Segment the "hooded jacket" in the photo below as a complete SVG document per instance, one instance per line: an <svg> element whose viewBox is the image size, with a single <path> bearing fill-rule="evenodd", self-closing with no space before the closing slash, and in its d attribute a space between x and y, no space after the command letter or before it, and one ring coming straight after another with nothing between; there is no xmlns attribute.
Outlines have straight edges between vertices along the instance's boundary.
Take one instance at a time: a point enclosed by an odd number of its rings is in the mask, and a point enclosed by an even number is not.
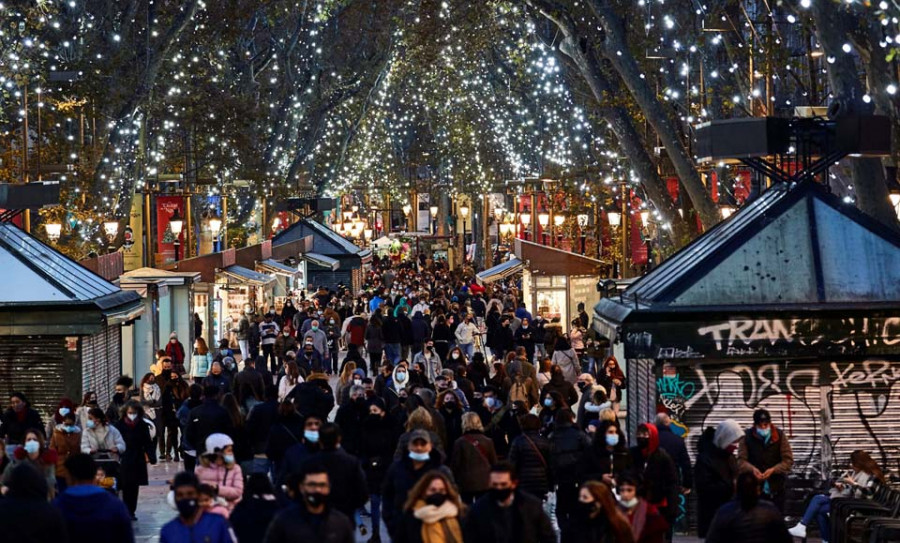
<svg viewBox="0 0 900 543"><path fill-rule="evenodd" d="M648 502L658 507L666 520L671 524L677 512L677 472L675 464L671 457L665 451L660 448L658 431L654 424L645 423L638 426L647 430L649 434L649 445L643 449L638 446L632 447L631 450L634 466L642 474L645 485L646 498Z"/></svg>
<svg viewBox="0 0 900 543"><path fill-rule="evenodd" d="M132 522L125 504L104 488L93 485L79 485L69 487L54 500L53 505L62 513L67 525L70 543L126 543L134 541Z"/></svg>
<svg viewBox="0 0 900 543"><path fill-rule="evenodd" d="M737 476L737 463L734 454L722 447L727 447L742 434L740 428L734 423L737 430L737 437L729 433L728 427L723 427L728 421L721 422L718 429L710 427L705 430L698 442L698 453L695 469L695 478L698 500L698 537L705 537L716 511L731 499L734 493L734 481Z"/></svg>

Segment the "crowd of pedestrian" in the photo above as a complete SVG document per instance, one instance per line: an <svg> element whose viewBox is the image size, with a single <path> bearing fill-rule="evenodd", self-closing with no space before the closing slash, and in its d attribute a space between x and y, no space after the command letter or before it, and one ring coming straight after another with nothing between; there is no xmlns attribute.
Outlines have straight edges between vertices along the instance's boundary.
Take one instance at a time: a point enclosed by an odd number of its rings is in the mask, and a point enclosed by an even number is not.
<svg viewBox="0 0 900 543"><path fill-rule="evenodd" d="M0 430L5 446L0 462L5 499L0 500L0 534L20 510L35 515L33 534L54 534L52 541L131 541L140 487L148 484L148 463L183 462L183 470L172 481L168 500L178 515L161 530L161 542L255 542L354 541L358 533L372 543L382 542L383 529L397 543L629 542L658 543L671 539L681 497L697 490L700 535L712 541L756 541L746 535L766 533L767 541L788 538L782 515L785 478L793 466L789 440L764 409L757 410L749 430L729 419L701 435L695 466L666 413L641 425L628 437L617 410L628 385L623 371L589 330L584 305L566 327L558 316L532 315L513 281L497 282L486 288L474 281L470 270L454 271L432 261L376 262L361 292L320 288L285 302L280 312L245 310L228 335L210 348L200 336L187 351L175 333L138 384L122 376L105 410L94 392L87 392L79 405L63 398L46 424L23 393L12 393ZM835 488L846 495L880 477L868 456L853 458L855 472ZM828 500L816 496L801 526L827 515ZM743 524L766 525L764 530L734 531ZM94 521L110 530L89 530Z"/></svg>

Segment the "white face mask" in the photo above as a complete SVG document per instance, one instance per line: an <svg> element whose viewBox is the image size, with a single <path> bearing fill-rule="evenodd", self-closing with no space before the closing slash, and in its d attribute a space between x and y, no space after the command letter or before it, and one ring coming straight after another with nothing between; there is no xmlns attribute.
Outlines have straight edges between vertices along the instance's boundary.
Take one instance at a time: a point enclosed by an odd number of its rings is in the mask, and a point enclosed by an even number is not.
<svg viewBox="0 0 900 543"><path fill-rule="evenodd" d="M636 497L631 498L633 499L628 500L624 500L620 501L621 504L628 509L632 509L634 507L638 504L638 498Z"/></svg>
<svg viewBox="0 0 900 543"><path fill-rule="evenodd" d="M138 417L139 416L135 413L129 413L127 416L131 421L135 421Z"/></svg>

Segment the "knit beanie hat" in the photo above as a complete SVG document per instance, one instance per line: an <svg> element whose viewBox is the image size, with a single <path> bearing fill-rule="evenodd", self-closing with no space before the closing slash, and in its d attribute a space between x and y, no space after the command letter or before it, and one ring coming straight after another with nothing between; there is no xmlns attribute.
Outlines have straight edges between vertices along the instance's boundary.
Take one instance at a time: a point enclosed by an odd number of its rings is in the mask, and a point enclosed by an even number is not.
<svg viewBox="0 0 900 543"><path fill-rule="evenodd" d="M724 449L732 443L743 436L743 432L739 424L732 419L727 419L719 423L714 435L713 442L717 448Z"/></svg>

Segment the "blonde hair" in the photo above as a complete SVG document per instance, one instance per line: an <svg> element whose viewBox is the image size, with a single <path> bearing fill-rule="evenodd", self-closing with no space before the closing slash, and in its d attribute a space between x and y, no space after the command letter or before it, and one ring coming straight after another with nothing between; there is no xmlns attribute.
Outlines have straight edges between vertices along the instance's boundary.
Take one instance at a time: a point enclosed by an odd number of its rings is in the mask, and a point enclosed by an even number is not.
<svg viewBox="0 0 900 543"><path fill-rule="evenodd" d="M616 413L613 409L609 408L605 408L599 412L599 421L608 421L613 422L617 421L617 417Z"/></svg>
<svg viewBox="0 0 900 543"><path fill-rule="evenodd" d="M345 384L349 383L352 379L353 374L357 367L355 361L348 361L345 365L339 379L341 384Z"/></svg>
<svg viewBox="0 0 900 543"><path fill-rule="evenodd" d="M467 412L462 415L461 427L463 432L475 431L480 432L484 431L483 425L479 415L474 412Z"/></svg>
<svg viewBox="0 0 900 543"><path fill-rule="evenodd" d="M418 407L409 415L405 427L407 432L419 429L434 431L434 424L432 416L424 407Z"/></svg>
<svg viewBox="0 0 900 543"><path fill-rule="evenodd" d="M440 471L436 470L432 470L423 475L409 492L408 497L403 507L403 511L412 511L417 502L424 500L424 494L427 489L436 478L442 480L447 491L447 501L451 502L457 507L458 511L457 518L461 518L465 512L465 506L461 501L460 496L456 488L447 475Z"/></svg>

